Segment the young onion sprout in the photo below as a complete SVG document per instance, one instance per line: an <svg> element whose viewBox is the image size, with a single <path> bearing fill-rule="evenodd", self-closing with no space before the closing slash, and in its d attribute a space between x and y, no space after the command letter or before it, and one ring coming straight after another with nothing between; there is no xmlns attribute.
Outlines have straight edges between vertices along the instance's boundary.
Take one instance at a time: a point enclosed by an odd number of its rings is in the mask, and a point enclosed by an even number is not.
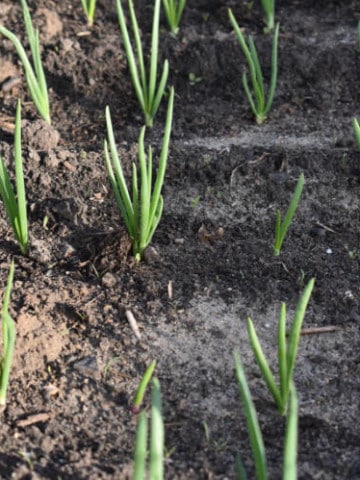
<svg viewBox="0 0 360 480"><path fill-rule="evenodd" d="M265 14L265 18L266 24L265 33L268 33L274 29L275 9L275 0L261 0L261 4L264 12Z"/></svg>
<svg viewBox="0 0 360 480"><path fill-rule="evenodd" d="M230 8L229 11L229 17L249 67L253 93L251 91L248 82L246 73L243 74L242 79L244 90L250 106L256 120L257 124L261 124L265 121L273 103L277 80L278 62L278 46L279 22L276 26L273 38L271 65L271 75L267 98L266 96L262 71L257 52L253 39L250 35L247 43L243 34Z"/></svg>
<svg viewBox="0 0 360 480"><path fill-rule="evenodd" d="M279 375L279 387L277 386L272 372L264 354L253 323L249 316L247 323L248 333L252 349L264 380L276 404L281 415L285 414L288 408L290 388L292 382L301 329L307 306L314 286L315 280L311 279L305 288L300 298L295 311L293 323L289 332L288 341L286 341L286 304L282 303L279 316L278 327L278 353Z"/></svg>
<svg viewBox="0 0 360 480"><path fill-rule="evenodd" d="M246 422L255 466L255 476L256 480L268 480L268 473L265 447L259 424L257 415L240 358L235 352L234 354L235 368L237 381L240 395L244 406ZM296 480L297 476L297 465L298 409L297 394L293 383L291 383L289 391L289 409L287 417L284 445L284 454L282 474L282 480ZM240 456L237 456L236 463L236 474L238 480L247 480L246 471Z"/></svg>
<svg viewBox="0 0 360 480"><path fill-rule="evenodd" d="M162 480L164 476L164 426L162 414L162 406L160 388L160 384L157 378L154 378L152 382L151 424L149 454L149 459L147 446L148 442L147 435L148 428L146 414L144 411L140 412L137 426L135 452L134 461L133 480L145 480L146 477L149 480ZM147 469L147 460L149 460L149 464ZM145 474L148 470L148 476Z"/></svg>
<svg viewBox="0 0 360 480"><path fill-rule="evenodd" d="M34 29L33 27L29 10L25 0L21 0L22 7L26 30L31 51L33 64L31 64L24 49L24 48L19 40L13 33L0 24L0 33L12 42L18 54L23 66L28 87L34 103L40 115L47 123L51 124L49 101L46 80L42 64L40 50L39 31Z"/></svg>
<svg viewBox="0 0 360 480"><path fill-rule="evenodd" d="M164 61L162 73L158 85L156 85L157 81L158 54L159 34L160 8L160 0L155 0L152 29L150 63L149 73L147 73L145 66L143 49L140 36L140 32L132 0L128 0L130 18L133 31L136 55L131 42L125 17L122 6L121 0L116 0L117 11L120 28L132 81L137 98L145 117L145 124L150 127L153 125L153 121L165 91L169 70L169 65L167 60Z"/></svg>
<svg viewBox="0 0 360 480"><path fill-rule="evenodd" d="M184 8L185 8L186 0L163 0L163 5L165 12L166 17L172 34L176 36L179 31L179 26L183 12Z"/></svg>
<svg viewBox="0 0 360 480"><path fill-rule="evenodd" d="M140 179L138 180L138 169L133 163L132 182L132 199L127 187L121 162L117 152L110 114L109 107L106 107L106 120L108 136L108 141L104 140L104 147L105 161L111 185L120 211L132 241L133 253L137 261L140 261L145 249L150 243L162 216L163 206L163 200L161 193L166 169L173 113L174 91L173 86L170 91L162 148L159 161L159 165L154 185L151 183L154 176L152 158L152 150L150 146L146 156L144 144L145 126L141 130L138 142ZM109 153L108 144L110 148Z"/></svg>
<svg viewBox="0 0 360 480"><path fill-rule="evenodd" d="M26 199L22 160L21 145L21 103L19 99L17 103L15 130L14 146L15 156L15 181L16 189L14 190L11 183L10 178L3 159L0 156L0 195L4 203L7 213L9 221L17 240L22 254L25 255L28 250L28 231L27 218Z"/></svg>
<svg viewBox="0 0 360 480"><path fill-rule="evenodd" d="M294 193L283 221L281 221L281 213L279 209L276 214L275 231L275 238L273 247L273 251L275 256L279 256L283 242L296 210L300 201L301 196L304 184L304 177L303 172L299 177Z"/></svg>
<svg viewBox="0 0 360 480"><path fill-rule="evenodd" d="M93 25L95 12L96 8L96 0L81 0L82 5L88 22L88 25L91 26Z"/></svg>
<svg viewBox="0 0 360 480"><path fill-rule="evenodd" d="M360 151L360 127L357 119L355 117L353 120L353 128L355 139L356 144L359 151Z"/></svg>
<svg viewBox="0 0 360 480"><path fill-rule="evenodd" d="M11 367L15 343L16 331L15 323L8 312L11 291L13 282L14 272L14 262L12 261L9 272L7 282L2 308L2 349L0 361L0 411L4 409L6 404L6 395L8 386Z"/></svg>

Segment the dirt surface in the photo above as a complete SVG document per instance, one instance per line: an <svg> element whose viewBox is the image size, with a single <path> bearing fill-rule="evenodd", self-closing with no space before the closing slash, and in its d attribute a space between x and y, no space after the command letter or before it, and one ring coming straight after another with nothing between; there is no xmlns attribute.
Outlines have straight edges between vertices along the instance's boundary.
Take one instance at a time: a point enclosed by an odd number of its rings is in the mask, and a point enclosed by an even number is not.
<svg viewBox="0 0 360 480"><path fill-rule="evenodd" d="M31 247L28 258L20 255L1 203L0 236L1 287L3 291L11 258L17 263L11 305L18 333L7 407L2 416L0 428L0 477L6 479L121 479L130 478L136 418L128 409L139 381L150 360L157 359L156 373L161 383L168 455L165 467L166 479L233 479L235 453L240 452L254 479L249 442L234 375L232 352L238 350L244 363L263 431L271 479L279 479L281 470L284 425L260 377L247 340L246 319L251 314L265 350L276 369L276 324L281 301L287 302L289 322L304 284L313 276L316 282L303 327L336 327L330 332L302 336L295 375L299 399L299 479L360 479L359 400L360 396L359 315L360 153L356 150L351 125L353 116L360 115L360 54L356 31L360 8L357 1L278 1L276 16L280 23L278 88L267 123L256 127L240 84L245 61L229 24L226 8L232 7L240 25L253 35L268 79L271 38L264 35L260 3L189 0L177 40L170 36L163 20L161 35L161 57L169 59L176 100L169 162L164 190L164 215L145 261L136 266L129 252L130 245L108 183L102 149L105 132L104 109L110 105L119 150L128 175L137 150L137 140L143 119L134 95L121 42L114 2L99 0L94 28L88 28L79 2L29 1L34 21L39 28L51 102L52 129L41 122L28 95L22 70L11 42L0 39L0 152L8 165L12 165L13 127L17 97L22 99L24 165L28 200ZM275 210L285 211L301 171L306 179L302 200L279 257L272 256ZM23 22L19 2L1 1L0 21L24 39ZM146 140L159 152L166 108L163 101L152 130L147 131ZM135 1L143 34L150 39L152 2ZM141 340L137 339L127 320L126 312L131 310L140 328ZM19 76L10 90L5 80Z"/></svg>

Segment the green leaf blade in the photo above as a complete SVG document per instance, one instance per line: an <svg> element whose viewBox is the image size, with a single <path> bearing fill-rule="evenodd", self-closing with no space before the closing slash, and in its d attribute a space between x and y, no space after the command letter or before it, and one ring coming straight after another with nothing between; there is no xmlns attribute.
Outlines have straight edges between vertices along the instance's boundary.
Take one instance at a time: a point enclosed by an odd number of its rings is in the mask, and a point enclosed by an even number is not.
<svg viewBox="0 0 360 480"><path fill-rule="evenodd" d="M258 421L255 407L252 400L250 392L240 358L235 352L234 357L236 376L240 394L242 400L244 405L245 414L251 447L253 454L256 471L256 476L257 480L267 480L268 476L267 471L267 467L265 449L261 432Z"/></svg>

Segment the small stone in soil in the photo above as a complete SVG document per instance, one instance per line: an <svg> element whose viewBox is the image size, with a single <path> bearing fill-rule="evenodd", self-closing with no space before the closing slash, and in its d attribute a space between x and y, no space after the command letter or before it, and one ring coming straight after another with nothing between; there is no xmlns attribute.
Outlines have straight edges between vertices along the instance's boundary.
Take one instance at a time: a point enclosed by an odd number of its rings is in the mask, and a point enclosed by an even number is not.
<svg viewBox="0 0 360 480"><path fill-rule="evenodd" d="M74 364L74 368L84 375L92 378L97 379L100 377L100 373L96 357L94 356L88 356L75 363Z"/></svg>

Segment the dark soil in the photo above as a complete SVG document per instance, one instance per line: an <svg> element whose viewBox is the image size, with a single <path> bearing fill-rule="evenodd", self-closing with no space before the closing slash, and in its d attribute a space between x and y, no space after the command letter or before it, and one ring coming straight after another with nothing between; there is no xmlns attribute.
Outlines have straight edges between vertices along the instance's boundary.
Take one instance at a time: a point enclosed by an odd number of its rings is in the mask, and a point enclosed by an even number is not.
<svg viewBox="0 0 360 480"><path fill-rule="evenodd" d="M161 57L169 59L176 100L169 162L164 190L164 215L145 261L136 266L129 250L130 245L107 179L102 148L105 132L104 109L110 105L117 142L127 173L136 154L138 136L143 119L134 94L119 33L114 1L99 1L94 27L87 28L80 2L29 1L35 24L39 27L51 103L52 131L40 121L28 94L20 63L9 40L0 41L0 86L10 77L21 77L12 89L0 89L0 152L8 165L12 165L13 127L17 97L23 100L23 149L31 240L29 257L21 257L1 204L0 237L1 282L3 289L12 257L17 265L10 309L17 325L18 334L7 405L0 424L0 475L5 479L123 479L131 476L136 418L128 409L140 379L151 359L157 359L156 374L161 382L168 456L165 467L166 479L234 479L235 455L240 452L253 479L254 475L246 426L234 376L232 351L240 352L258 412L267 452L270 478L281 478L284 419L279 416L255 365L246 333L246 318L251 314L267 354L276 370L276 324L281 301L287 302L289 322L304 284L313 276L317 280L303 327L332 327L329 332L302 336L295 374L299 403L299 479L360 479L359 401L360 397L359 312L360 153L356 150L351 124L353 116L360 115L360 53L356 31L360 7L355 1L278 1L276 16L280 23L278 88L267 123L256 127L241 86L244 58L228 21L227 8L232 7L240 25L253 35L268 79L271 39L264 35L260 3L194 0L187 3L178 39L170 37L164 20L161 35ZM279 258L272 255L275 212L286 208L301 171L306 180L302 199ZM20 2L2 0L0 21L25 41ZM166 106L165 100L146 139L156 151L160 149ZM152 2L135 2L143 35L150 39ZM128 310L132 312L142 333L139 341L125 318Z"/></svg>

